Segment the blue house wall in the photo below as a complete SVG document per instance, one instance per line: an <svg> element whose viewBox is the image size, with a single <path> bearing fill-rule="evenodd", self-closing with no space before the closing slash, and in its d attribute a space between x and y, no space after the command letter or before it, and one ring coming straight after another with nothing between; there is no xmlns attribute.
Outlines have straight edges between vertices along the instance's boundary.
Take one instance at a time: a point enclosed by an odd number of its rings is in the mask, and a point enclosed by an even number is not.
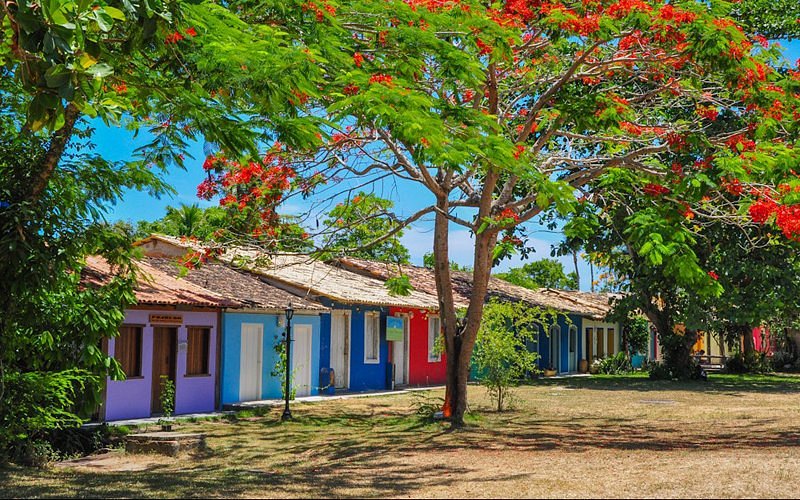
<svg viewBox="0 0 800 500"><path fill-rule="evenodd" d="M222 405L239 402L240 382L241 332L243 323L259 324L263 325L262 387L261 399L276 399L282 397L281 385L283 380L282 376L274 377L271 373L279 360L274 346L283 340L284 326L279 326L278 320L283 315L263 313L242 313L224 312L223 317L220 381ZM312 345L311 394L318 394L320 384L320 371L314 368L313 360L321 359L322 348L321 335L321 327L322 319L330 315L310 315L296 314L292 320L292 325L312 325ZM330 344L330 328L328 327L328 347Z"/></svg>
<svg viewBox="0 0 800 500"><path fill-rule="evenodd" d="M555 341L559 343L559 347L560 367L554 361L553 365L559 368L559 372L564 373L568 371L569 361L569 328L574 325L577 329L576 358L576 363L575 370L577 370L577 366L583 355L583 348L584 340L581 334L582 330L582 317L574 314L568 314L569 320L563 315L558 315L557 322L559 329L559 336ZM539 353L538 367L543 370L550 365L551 359L551 344L554 340L548 334L549 330L549 326L543 329L540 326L539 342L531 348Z"/></svg>
<svg viewBox="0 0 800 500"><path fill-rule="evenodd" d="M390 362L388 358L389 352L389 346L386 337L386 319L388 315L388 309L377 306L343 304L323 298L321 302L332 309L350 311L350 344L349 391L382 390L390 388L390 383L388 372ZM367 312L380 312L380 348L379 363L365 363L365 316ZM321 337L322 343L320 361L320 371L330 368L331 316L326 314L327 318L323 320Z"/></svg>

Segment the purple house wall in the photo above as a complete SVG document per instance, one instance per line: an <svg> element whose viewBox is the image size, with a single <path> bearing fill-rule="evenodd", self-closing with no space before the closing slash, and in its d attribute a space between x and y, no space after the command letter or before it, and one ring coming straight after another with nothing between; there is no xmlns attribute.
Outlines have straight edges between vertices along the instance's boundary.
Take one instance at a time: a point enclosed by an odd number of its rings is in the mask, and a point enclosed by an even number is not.
<svg viewBox="0 0 800 500"><path fill-rule="evenodd" d="M104 414L104 419L108 421L147 417L151 416L151 400L153 377L153 330L155 325L150 323L151 315L163 315L182 316L182 322L177 327L177 340L175 394L175 414L183 414L214 411L216 404L217 356L218 312L171 311L142 309L126 311L125 325L142 325L142 376L119 381L107 379ZM210 327L208 375L186 375L188 326ZM114 356L114 338L108 340L108 354Z"/></svg>

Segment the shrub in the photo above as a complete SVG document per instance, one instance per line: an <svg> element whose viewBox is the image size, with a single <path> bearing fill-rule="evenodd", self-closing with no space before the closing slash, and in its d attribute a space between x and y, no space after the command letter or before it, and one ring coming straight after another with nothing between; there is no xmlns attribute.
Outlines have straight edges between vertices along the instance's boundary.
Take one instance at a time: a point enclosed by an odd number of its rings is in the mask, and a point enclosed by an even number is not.
<svg viewBox="0 0 800 500"><path fill-rule="evenodd" d="M724 373L734 374L757 373L768 373L772 371L772 364L770 360L764 353L757 352L747 355L742 353L738 353L728 358L723 369Z"/></svg>
<svg viewBox="0 0 800 500"><path fill-rule="evenodd" d="M51 445L44 440L55 430L80 427L82 420L74 412L77 397L82 394L87 384L96 383L96 377L83 370L69 370L60 372L51 372L3 373L4 386L3 403L10 402L0 414L0 456L5 456L22 463L32 465L44 465L56 456Z"/></svg>
<svg viewBox="0 0 800 500"><path fill-rule="evenodd" d="M499 413L506 408L511 396L511 388L519 384L527 374L536 371L536 362L538 354L529 350L527 345L535 342L540 328L554 323L557 318L556 313L530 307L522 303L508 303L492 299L485 308L473 355L473 361L479 373L481 382L486 388Z"/></svg>
<svg viewBox="0 0 800 500"><path fill-rule="evenodd" d="M633 372L630 360L623 351L612 356L609 356L599 360L599 373L617 375Z"/></svg>
<svg viewBox="0 0 800 500"><path fill-rule="evenodd" d="M668 367L662 363L655 361L651 361L646 366L642 367L647 370L651 380L672 380L672 374Z"/></svg>
<svg viewBox="0 0 800 500"><path fill-rule="evenodd" d="M627 319L624 325L624 334L623 338L627 352L631 354L647 353L650 339L650 329L648 320L645 317L639 316Z"/></svg>
<svg viewBox="0 0 800 500"><path fill-rule="evenodd" d="M795 357L792 353L784 351L778 351L773 354L770 361L771 361L772 369L775 371L791 371L795 362Z"/></svg>

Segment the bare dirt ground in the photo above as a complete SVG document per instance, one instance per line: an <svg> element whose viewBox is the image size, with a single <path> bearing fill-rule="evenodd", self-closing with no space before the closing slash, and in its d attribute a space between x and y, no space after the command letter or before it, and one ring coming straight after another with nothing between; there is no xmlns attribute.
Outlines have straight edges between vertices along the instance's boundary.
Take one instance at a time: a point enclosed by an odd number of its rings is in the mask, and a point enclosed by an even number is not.
<svg viewBox="0 0 800 500"><path fill-rule="evenodd" d="M343 400L295 406L293 423L279 424L279 410L270 410L262 416L249 414L233 421L223 420L180 424L180 432L206 432L209 450L201 455L180 457L132 456L119 452L61 464L46 470L18 468L0 469L0 497L98 497L451 497L797 497L796 477L800 476L800 379L768 377L750 378L714 376L709 383L682 384L635 378L601 378L548 381L517 389L517 409L499 414L490 410L482 387L470 387L473 414L466 429L453 432L415 414L423 396L431 402L442 393Z"/></svg>

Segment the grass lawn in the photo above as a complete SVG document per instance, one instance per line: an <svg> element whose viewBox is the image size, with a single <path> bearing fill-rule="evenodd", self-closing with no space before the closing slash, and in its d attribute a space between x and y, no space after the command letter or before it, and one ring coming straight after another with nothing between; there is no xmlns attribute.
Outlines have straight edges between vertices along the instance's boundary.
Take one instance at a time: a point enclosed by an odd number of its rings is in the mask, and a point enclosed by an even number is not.
<svg viewBox="0 0 800 500"><path fill-rule="evenodd" d="M58 466L43 470L18 468L0 469L0 497L60 496L119 497L331 497L577 497L796 497L800 463L800 377L745 377L712 375L707 383L652 382L643 377L598 377L543 381L517 390L518 409L500 414L492 412L482 387L469 387L473 412L467 429L449 433L443 424L428 422L414 414L419 394L351 399L295 406L296 421L281 426L277 408L261 416L181 424L178 430L206 432L209 452L179 459L148 455L111 454L91 467ZM425 394L429 400L442 397L441 390Z"/></svg>

